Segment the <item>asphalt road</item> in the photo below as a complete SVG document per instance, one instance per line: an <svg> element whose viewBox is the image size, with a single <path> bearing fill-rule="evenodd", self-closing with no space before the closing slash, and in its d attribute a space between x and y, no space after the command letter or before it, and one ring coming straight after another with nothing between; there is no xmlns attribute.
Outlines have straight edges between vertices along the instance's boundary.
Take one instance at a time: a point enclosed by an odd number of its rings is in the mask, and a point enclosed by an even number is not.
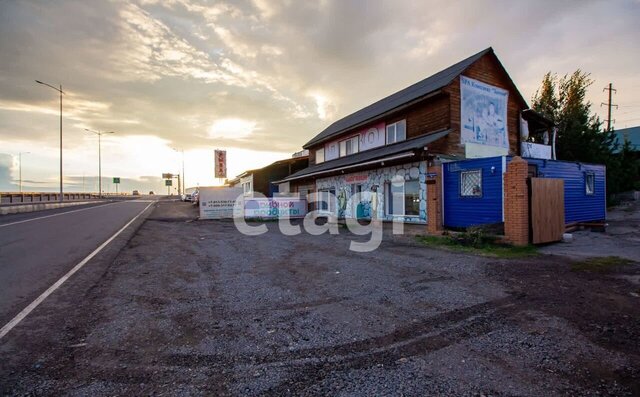
<svg viewBox="0 0 640 397"><path fill-rule="evenodd" d="M3 216L0 220L0 325L4 325L64 275L149 205L150 200L112 202L54 210Z"/></svg>

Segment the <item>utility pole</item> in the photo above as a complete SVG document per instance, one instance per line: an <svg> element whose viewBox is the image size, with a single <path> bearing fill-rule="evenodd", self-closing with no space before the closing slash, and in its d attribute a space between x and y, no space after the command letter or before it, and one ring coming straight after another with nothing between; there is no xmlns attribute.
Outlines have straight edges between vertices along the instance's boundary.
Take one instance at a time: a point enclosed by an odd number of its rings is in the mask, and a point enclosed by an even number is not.
<svg viewBox="0 0 640 397"><path fill-rule="evenodd" d="M608 87L604 87L603 91L608 91L608 103L601 102L601 106L606 105L608 109L607 124L607 132L611 131L611 125L613 120L612 119L612 107L616 106L616 109L618 109L618 105L616 104L612 104L612 94L613 92L617 92L617 90L613 88L612 83L609 83Z"/></svg>

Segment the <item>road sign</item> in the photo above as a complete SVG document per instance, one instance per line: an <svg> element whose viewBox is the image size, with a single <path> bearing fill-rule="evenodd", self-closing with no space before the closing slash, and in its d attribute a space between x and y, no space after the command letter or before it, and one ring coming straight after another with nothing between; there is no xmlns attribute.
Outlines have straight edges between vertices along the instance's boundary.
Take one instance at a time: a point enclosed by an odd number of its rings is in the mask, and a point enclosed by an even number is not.
<svg viewBox="0 0 640 397"><path fill-rule="evenodd" d="M173 178L173 174L169 173L163 173L162 175L162 179L171 179Z"/></svg>
<svg viewBox="0 0 640 397"><path fill-rule="evenodd" d="M120 177L114 177L113 179L113 183L115 184L119 184L120 182Z"/></svg>
<svg viewBox="0 0 640 397"><path fill-rule="evenodd" d="M172 186L172 181L171 179L167 179L166 181L165 179L165 186Z"/></svg>
<svg viewBox="0 0 640 397"><path fill-rule="evenodd" d="M226 150L215 150L214 155L215 153L215 168L214 173L216 178L226 178L227 174L226 161Z"/></svg>

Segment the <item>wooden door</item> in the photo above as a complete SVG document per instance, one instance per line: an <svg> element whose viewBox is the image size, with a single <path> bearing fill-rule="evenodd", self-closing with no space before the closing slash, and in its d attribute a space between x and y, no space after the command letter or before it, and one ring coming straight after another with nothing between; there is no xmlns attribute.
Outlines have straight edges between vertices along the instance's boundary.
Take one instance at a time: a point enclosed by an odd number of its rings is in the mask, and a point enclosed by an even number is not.
<svg viewBox="0 0 640 397"><path fill-rule="evenodd" d="M561 240L565 229L564 202L564 181L561 179L545 178L531 178L530 192L531 204L531 212L530 212L532 232L532 243L537 244L559 241Z"/></svg>

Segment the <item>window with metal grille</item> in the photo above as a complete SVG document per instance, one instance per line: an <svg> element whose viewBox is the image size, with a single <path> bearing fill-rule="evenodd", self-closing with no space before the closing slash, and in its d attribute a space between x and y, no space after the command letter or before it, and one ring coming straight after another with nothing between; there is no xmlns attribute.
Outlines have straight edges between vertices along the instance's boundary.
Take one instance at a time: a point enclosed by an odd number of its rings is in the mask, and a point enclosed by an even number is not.
<svg viewBox="0 0 640 397"><path fill-rule="evenodd" d="M460 193L462 197L482 197L482 174L481 170L472 170L470 171L465 171L461 172L460 177Z"/></svg>

